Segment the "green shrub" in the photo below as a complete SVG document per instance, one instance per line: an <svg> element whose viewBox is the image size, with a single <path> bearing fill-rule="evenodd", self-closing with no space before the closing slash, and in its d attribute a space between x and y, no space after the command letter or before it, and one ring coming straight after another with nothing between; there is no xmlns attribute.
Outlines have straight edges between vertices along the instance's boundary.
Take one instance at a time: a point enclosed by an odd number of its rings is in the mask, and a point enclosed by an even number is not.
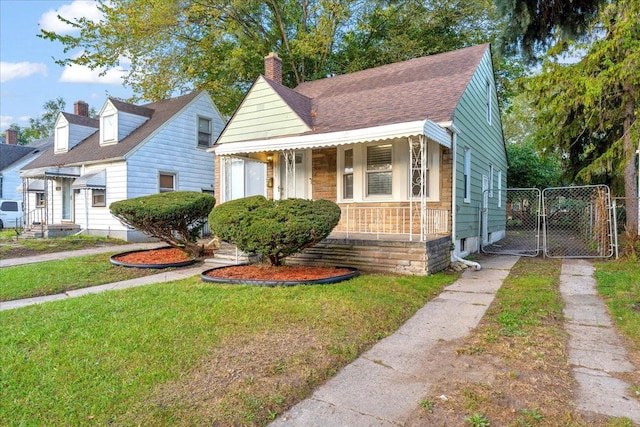
<svg viewBox="0 0 640 427"><path fill-rule="evenodd" d="M195 244L208 215L215 205L215 198L207 194L187 191L179 191L151 195L115 202L110 205L110 210L113 215L126 225L134 228L148 235L159 239L174 247L180 247L192 256L197 257L202 255L203 248Z"/></svg>
<svg viewBox="0 0 640 427"><path fill-rule="evenodd" d="M216 207L209 215L209 224L211 231L223 241L234 244L243 252L256 252L268 259L272 265L281 265L284 258L316 244L329 235L339 221L341 213L340 209L335 203L325 200L287 199L275 201L266 199L262 196L254 196L227 202Z"/></svg>

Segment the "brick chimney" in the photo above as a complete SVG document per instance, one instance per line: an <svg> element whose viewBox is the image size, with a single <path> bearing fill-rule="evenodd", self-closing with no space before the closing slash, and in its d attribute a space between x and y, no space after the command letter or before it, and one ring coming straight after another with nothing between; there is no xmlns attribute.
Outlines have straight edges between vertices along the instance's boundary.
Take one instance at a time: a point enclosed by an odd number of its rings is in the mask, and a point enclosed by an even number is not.
<svg viewBox="0 0 640 427"><path fill-rule="evenodd" d="M74 114L77 115L82 116L89 117L89 107L87 103L81 100L79 100L74 103Z"/></svg>
<svg viewBox="0 0 640 427"><path fill-rule="evenodd" d="M276 53L272 52L264 58L265 64L265 77L269 79L278 83L282 84L282 61Z"/></svg>
<svg viewBox="0 0 640 427"><path fill-rule="evenodd" d="M17 131L14 129L10 129L10 128L6 130L6 144L17 145L18 143L18 138Z"/></svg>

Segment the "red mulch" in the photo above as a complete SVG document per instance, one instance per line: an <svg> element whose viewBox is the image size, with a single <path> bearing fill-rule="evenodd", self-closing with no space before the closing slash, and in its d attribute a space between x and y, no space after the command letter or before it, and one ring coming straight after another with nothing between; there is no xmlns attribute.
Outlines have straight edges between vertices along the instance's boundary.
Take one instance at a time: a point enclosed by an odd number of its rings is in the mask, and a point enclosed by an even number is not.
<svg viewBox="0 0 640 427"><path fill-rule="evenodd" d="M117 255L112 257L118 261L129 264L168 264L182 262L190 260L187 254L178 248L163 248L159 249L156 249L130 253Z"/></svg>
<svg viewBox="0 0 640 427"><path fill-rule="evenodd" d="M233 266L213 270L207 273L208 277L235 279L259 280L276 281L299 281L323 279L351 273L351 270L343 268L300 266L282 266L260 265L247 265L243 266Z"/></svg>

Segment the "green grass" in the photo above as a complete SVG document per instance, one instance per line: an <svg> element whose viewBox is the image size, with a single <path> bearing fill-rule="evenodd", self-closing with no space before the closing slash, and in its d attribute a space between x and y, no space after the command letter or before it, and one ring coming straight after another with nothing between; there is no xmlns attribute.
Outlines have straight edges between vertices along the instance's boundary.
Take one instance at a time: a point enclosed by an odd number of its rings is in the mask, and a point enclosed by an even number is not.
<svg viewBox="0 0 640 427"><path fill-rule="evenodd" d="M526 260L526 259L515 265L510 274L497 293L498 305L489 312L489 316L495 320L500 327L499 333L506 336L521 335L528 335L547 318L558 318L562 316L562 304L558 289L558 278L559 264L550 261Z"/></svg>
<svg viewBox="0 0 640 427"><path fill-rule="evenodd" d="M15 238L18 233L18 235L22 232L22 228L17 229L16 233L16 229L10 228L3 228L5 229L0 230L0 242Z"/></svg>
<svg viewBox="0 0 640 427"><path fill-rule="evenodd" d="M303 397L376 341L393 332L429 299L438 294L444 285L452 282L458 276L439 274L427 277L363 276L334 285L269 288L207 284L196 277L180 281L100 294L0 312L0 420L10 425L262 425ZM231 380L222 395L207 395L218 383L212 380L199 387L187 387L190 377L199 375ZM233 360L242 360L243 353L246 361L230 370Z"/></svg>
<svg viewBox="0 0 640 427"><path fill-rule="evenodd" d="M621 332L634 342L636 349L640 349L640 261L630 260L622 260L596 263L596 276L598 292L604 297L613 318Z"/></svg>
<svg viewBox="0 0 640 427"><path fill-rule="evenodd" d="M129 279L157 273L157 270L127 268L113 265L109 262L109 257L117 252L72 258L56 261L50 261L4 268L0 269L0 301L5 301L61 293L69 290L76 289Z"/></svg>
<svg viewBox="0 0 640 427"><path fill-rule="evenodd" d="M96 236L77 235L59 238L35 239L19 238L15 241L15 230L4 230L0 232L0 258L9 258L13 257L16 251L25 250L33 252L33 256L39 253L46 253L72 250L98 246L128 244L125 240ZM17 256L22 256L19 252Z"/></svg>

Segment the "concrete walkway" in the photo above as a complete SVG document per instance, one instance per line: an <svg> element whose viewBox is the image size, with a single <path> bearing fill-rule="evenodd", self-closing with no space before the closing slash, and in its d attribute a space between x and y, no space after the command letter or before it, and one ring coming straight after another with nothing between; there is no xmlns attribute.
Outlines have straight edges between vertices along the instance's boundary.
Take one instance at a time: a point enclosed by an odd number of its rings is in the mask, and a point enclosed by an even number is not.
<svg viewBox="0 0 640 427"><path fill-rule="evenodd" d="M576 404L578 409L616 417L627 417L640 426L640 401L632 393L630 385L614 376L619 373L633 372L637 369L628 359L620 336L614 327L605 305L597 293L593 266L590 261L574 259L564 259L562 265L560 290L565 303L564 314L567 320L565 327L570 336L568 345L569 361L572 367L573 375L579 385L576 395Z"/></svg>
<svg viewBox="0 0 640 427"><path fill-rule="evenodd" d="M271 426L398 426L404 424L418 403L428 392L434 377L425 368L433 357L438 357L435 348L440 342L453 340L465 336L477 326L518 257L492 257L483 262L481 271L466 270L458 281L447 287L443 293L425 305L395 333L381 341L315 391L311 397L301 402L273 422Z"/></svg>

